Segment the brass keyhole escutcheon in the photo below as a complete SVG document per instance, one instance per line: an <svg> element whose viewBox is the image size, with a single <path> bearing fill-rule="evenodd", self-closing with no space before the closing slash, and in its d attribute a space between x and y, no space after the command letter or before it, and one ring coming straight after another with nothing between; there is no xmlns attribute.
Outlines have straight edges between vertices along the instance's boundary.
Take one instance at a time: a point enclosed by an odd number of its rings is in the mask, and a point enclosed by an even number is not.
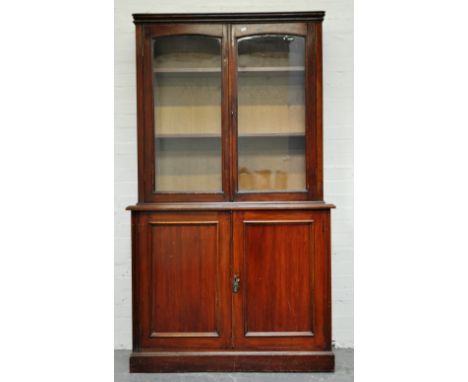
<svg viewBox="0 0 468 382"><path fill-rule="evenodd" d="M233 293L238 293L239 289L240 282L240 278L239 276L235 274L232 281L232 289Z"/></svg>

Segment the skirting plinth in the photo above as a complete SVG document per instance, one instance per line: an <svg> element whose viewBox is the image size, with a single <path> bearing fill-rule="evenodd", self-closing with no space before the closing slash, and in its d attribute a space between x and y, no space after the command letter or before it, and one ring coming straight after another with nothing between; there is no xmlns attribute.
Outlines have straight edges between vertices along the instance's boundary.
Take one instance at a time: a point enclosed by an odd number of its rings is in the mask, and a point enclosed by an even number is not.
<svg viewBox="0 0 468 382"><path fill-rule="evenodd" d="M334 353L330 351L216 351L204 352L132 352L130 359L130 372L139 372L143 373L156 372L310 372L314 371L327 372L334 371Z"/></svg>

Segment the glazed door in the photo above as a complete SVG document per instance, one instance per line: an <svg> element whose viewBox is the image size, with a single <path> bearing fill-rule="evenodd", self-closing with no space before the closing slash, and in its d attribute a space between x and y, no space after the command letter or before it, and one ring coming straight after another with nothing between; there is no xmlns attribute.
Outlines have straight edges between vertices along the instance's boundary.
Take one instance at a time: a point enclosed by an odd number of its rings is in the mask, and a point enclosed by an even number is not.
<svg viewBox="0 0 468 382"><path fill-rule="evenodd" d="M139 202L176 202L246 200L322 200L322 94L320 25L314 23L242 24L148 24L139 35L138 83L139 131Z"/></svg>
<svg viewBox="0 0 468 382"><path fill-rule="evenodd" d="M227 26L216 24L162 24L145 27L143 57L144 73L143 86L145 111L144 136L139 140L143 148L142 169L145 181L143 185L145 201L219 201L228 199L230 190L229 173L228 111L227 82Z"/></svg>
<svg viewBox="0 0 468 382"><path fill-rule="evenodd" d="M248 211L234 213L233 266L233 340L235 349L273 350L278 349L327 350L331 349L330 309L330 253L329 230L329 212L276 212Z"/></svg>
<svg viewBox="0 0 468 382"><path fill-rule="evenodd" d="M318 60L314 45L316 41L314 27L305 23L283 24L249 24L232 26L232 47L231 59L232 87L231 91L232 123L232 140L234 149L233 162L233 192L236 200L294 200L319 199L321 195L315 189L320 176L319 169L321 154L318 144L319 140L317 134L321 125L318 119L318 93L316 81L319 77L316 64Z"/></svg>
<svg viewBox="0 0 468 382"><path fill-rule="evenodd" d="M135 218L134 232L137 248L133 262L135 278L134 283L134 311L137 315L134 320L134 348L139 349L180 349L187 350L228 348L231 343L231 295L229 275L230 271L230 213L221 212L175 213L142 214Z"/></svg>

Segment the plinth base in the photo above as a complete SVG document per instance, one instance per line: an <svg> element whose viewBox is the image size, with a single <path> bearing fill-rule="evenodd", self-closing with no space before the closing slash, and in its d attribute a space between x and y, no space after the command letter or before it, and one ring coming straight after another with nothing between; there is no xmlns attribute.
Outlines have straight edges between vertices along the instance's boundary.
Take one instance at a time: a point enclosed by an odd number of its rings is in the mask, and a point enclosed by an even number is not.
<svg viewBox="0 0 468 382"><path fill-rule="evenodd" d="M133 352L130 357L130 372L136 373L165 372L309 372L313 371L328 372L334 371L334 353L330 351L216 351L204 352Z"/></svg>

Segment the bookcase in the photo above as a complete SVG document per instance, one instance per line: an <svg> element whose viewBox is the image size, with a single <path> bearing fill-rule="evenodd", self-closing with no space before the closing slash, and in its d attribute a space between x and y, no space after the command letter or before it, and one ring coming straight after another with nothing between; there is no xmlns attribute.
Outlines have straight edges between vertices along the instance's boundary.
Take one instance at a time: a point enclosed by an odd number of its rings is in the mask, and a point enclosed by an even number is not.
<svg viewBox="0 0 468 382"><path fill-rule="evenodd" d="M131 372L214 371L331 371L335 367L331 343L331 315L330 212L334 205L323 202L322 117L322 25L324 11L294 13L194 14L135 14L138 136L138 204L128 207L132 214L133 352L129 361Z"/></svg>

